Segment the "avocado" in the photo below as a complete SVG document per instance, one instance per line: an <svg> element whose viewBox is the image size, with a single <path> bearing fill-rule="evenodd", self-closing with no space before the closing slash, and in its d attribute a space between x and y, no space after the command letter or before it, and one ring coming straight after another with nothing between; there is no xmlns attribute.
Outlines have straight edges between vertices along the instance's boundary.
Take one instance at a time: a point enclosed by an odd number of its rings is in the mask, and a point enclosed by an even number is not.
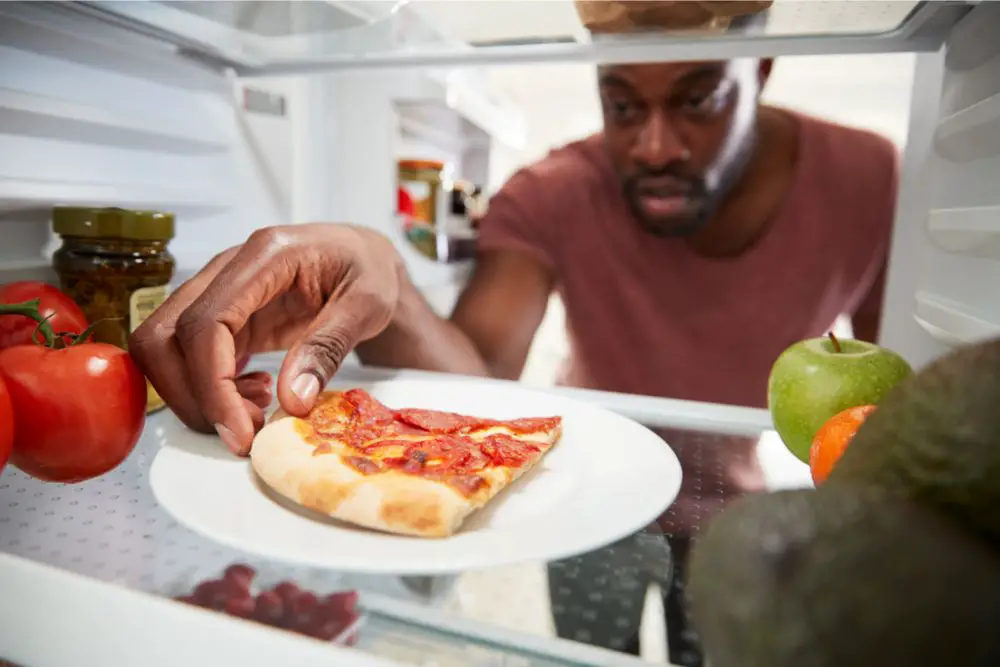
<svg viewBox="0 0 1000 667"><path fill-rule="evenodd" d="M1000 547L1000 338L991 341L968 345L940 358L900 384L886 396L858 431L826 482L827 486L847 482L875 487L940 508Z"/></svg>
<svg viewBox="0 0 1000 667"><path fill-rule="evenodd" d="M1000 654L997 620L1000 616L1000 558L988 545L936 510L875 490L843 484L824 488L757 494L733 502L711 521L693 547L687 584L693 622L712 667L985 667Z"/></svg>

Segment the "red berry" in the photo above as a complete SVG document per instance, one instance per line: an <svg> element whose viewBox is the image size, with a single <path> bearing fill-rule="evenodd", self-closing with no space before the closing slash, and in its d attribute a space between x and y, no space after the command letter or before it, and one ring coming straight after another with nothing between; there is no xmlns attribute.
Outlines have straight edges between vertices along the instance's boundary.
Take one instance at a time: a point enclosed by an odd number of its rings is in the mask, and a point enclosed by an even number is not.
<svg viewBox="0 0 1000 667"><path fill-rule="evenodd" d="M284 614L284 604L280 596L275 591L268 591L257 595L256 602L255 618L263 623L274 626L279 626Z"/></svg>
<svg viewBox="0 0 1000 667"><path fill-rule="evenodd" d="M356 611L358 599L358 595L356 591L343 591L328 595L324 601L324 607L329 613L339 616L347 616L352 615Z"/></svg>
<svg viewBox="0 0 1000 667"><path fill-rule="evenodd" d="M232 597L243 597L251 595L250 590L250 582L244 578L240 577L235 577L231 578L227 577L220 580L220 585L227 594Z"/></svg>
<svg viewBox="0 0 1000 667"><path fill-rule="evenodd" d="M286 602L291 602L296 598L297 598L301 591L293 582L280 582L273 590Z"/></svg>
<svg viewBox="0 0 1000 667"><path fill-rule="evenodd" d="M340 620L329 618L326 619L318 618L308 628L307 634L315 638L327 641L334 639L338 634L342 632L345 626Z"/></svg>
<svg viewBox="0 0 1000 667"><path fill-rule="evenodd" d="M314 618L320 610L317 596L310 592L302 591L293 602L290 609L291 617L289 627L296 629L304 629L309 627L312 623Z"/></svg>
<svg viewBox="0 0 1000 667"><path fill-rule="evenodd" d="M225 570L224 579L231 581L242 583L244 588L249 588L256 574L255 570L251 567L245 564L235 564L230 566Z"/></svg>
<svg viewBox="0 0 1000 667"><path fill-rule="evenodd" d="M193 593L193 597L197 604L204 607L215 609L221 609L225 604L229 597L222 582L214 580L208 580L198 585Z"/></svg>
<svg viewBox="0 0 1000 667"><path fill-rule="evenodd" d="M229 599L225 605L224 610L229 615L242 618L249 618L253 616L256 608L256 602L254 598L249 596L233 597Z"/></svg>

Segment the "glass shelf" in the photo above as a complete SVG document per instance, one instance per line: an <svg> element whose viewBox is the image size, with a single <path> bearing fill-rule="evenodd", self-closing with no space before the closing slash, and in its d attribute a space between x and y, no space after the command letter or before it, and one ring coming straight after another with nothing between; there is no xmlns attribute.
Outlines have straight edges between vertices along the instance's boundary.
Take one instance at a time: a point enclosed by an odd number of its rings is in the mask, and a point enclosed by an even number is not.
<svg viewBox="0 0 1000 667"><path fill-rule="evenodd" d="M285 564L227 547L181 526L157 502L149 483L149 471L160 443L155 434L172 415L164 411L150 417L143 436L132 455L116 469L96 479L73 485L47 484L32 479L9 466L0 477L0 551L93 579L167 597L187 595L201 582L218 577L230 564L251 564L265 581L290 581L320 595L339 590L357 590L364 622L357 631L356 650L407 665L541 667L597 665L624 667L650 664L620 651L637 635L647 585L669 586L675 570L669 538L655 526L594 552L549 563L539 562L438 576L403 577L354 574ZM703 458L727 444L732 434L758 435L770 426L764 413L758 410L593 392L589 399L635 417L654 428L683 428L687 447ZM699 511L714 512L722 503L721 488L715 481L691 478ZM411 371L384 371L345 366L338 377L361 381ZM277 373L281 355L265 355L252 361L251 369ZM676 429L668 441L676 448L682 435ZM459 376L437 376L468 382ZM580 390L565 390L583 398ZM651 621L662 628L662 618Z"/></svg>
<svg viewBox="0 0 1000 667"><path fill-rule="evenodd" d="M400 0L396 2L331 0L212 2L109 1L69 3L74 9L173 44L189 56L230 68L243 76L292 74L375 67L446 67L543 62L614 62L737 57L744 56L937 50L950 28L972 7L964 2L919 2L915 0L776 0L769 10L717 31L654 33L592 37L582 25L571 0L477 0L469 3L450 0Z"/></svg>

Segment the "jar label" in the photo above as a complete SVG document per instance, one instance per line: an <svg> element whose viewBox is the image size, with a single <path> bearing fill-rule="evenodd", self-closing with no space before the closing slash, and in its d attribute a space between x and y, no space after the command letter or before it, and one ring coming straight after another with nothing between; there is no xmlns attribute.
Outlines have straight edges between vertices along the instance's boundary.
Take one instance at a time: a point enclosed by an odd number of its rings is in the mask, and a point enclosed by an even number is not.
<svg viewBox="0 0 1000 667"><path fill-rule="evenodd" d="M415 180L401 180L400 185L412 199L414 206L414 213L413 217L429 224L434 224L436 221L436 212L434 208L433 186L429 183Z"/></svg>
<svg viewBox="0 0 1000 667"><path fill-rule="evenodd" d="M132 292L129 301L129 326L133 333L166 299L168 295L168 286L161 286L141 288ZM149 413L164 406L164 402L147 379L146 383L147 389L147 402L146 411Z"/></svg>
<svg viewBox="0 0 1000 667"><path fill-rule="evenodd" d="M132 292L130 296L129 311L129 324L132 333L167 299L168 289L166 285L162 286L141 288Z"/></svg>

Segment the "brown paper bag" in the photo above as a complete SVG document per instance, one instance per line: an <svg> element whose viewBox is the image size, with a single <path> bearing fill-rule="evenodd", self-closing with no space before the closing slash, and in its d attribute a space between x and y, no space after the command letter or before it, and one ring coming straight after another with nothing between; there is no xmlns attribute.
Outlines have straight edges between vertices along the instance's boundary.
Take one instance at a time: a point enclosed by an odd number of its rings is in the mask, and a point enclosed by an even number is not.
<svg viewBox="0 0 1000 667"><path fill-rule="evenodd" d="M664 31L691 30L725 30L734 17L763 11L770 7L774 0L734 0L730 1L708 0L704 1L692 0L575 0L575 7L582 23L591 33L618 33L659 30Z"/></svg>

